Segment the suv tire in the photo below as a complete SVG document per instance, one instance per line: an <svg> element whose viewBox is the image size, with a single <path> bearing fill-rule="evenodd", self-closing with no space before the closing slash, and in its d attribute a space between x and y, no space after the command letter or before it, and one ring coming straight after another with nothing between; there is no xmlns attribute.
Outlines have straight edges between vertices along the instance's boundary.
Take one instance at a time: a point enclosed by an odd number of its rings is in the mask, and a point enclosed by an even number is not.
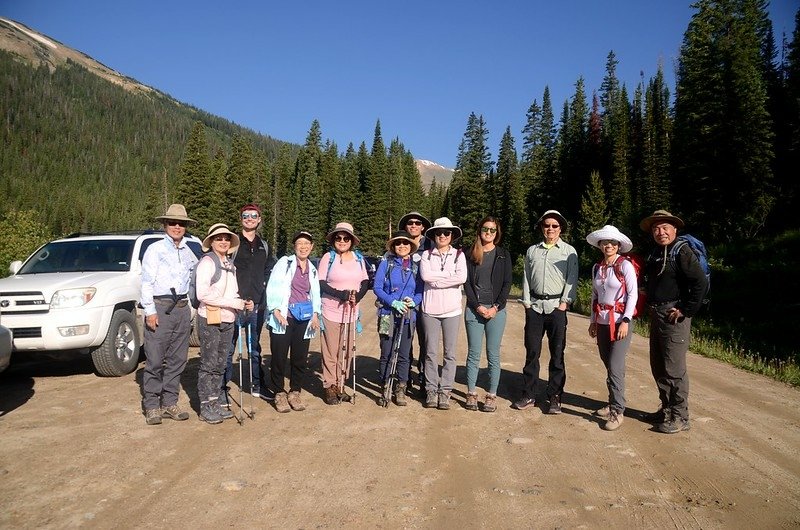
<svg viewBox="0 0 800 530"><path fill-rule="evenodd" d="M129 311L122 309L117 309L113 314L107 335L103 343L92 352L93 363L99 375L104 376L121 376L133 372L138 364L140 353L140 346L134 317Z"/></svg>

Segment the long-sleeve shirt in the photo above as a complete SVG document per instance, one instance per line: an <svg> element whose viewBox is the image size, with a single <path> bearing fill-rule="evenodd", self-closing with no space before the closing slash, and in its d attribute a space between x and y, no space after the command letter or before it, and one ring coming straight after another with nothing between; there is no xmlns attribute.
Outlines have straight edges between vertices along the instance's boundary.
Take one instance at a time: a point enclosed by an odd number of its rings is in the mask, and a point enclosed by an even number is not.
<svg viewBox="0 0 800 530"><path fill-rule="evenodd" d="M165 234L163 240L151 244L147 249L142 259L142 284L140 302L146 316L157 314L153 298L155 296L170 296L173 288L178 296L184 296L188 294L191 272L199 260L188 246L185 238L182 238L177 247L169 235Z"/></svg>
<svg viewBox="0 0 800 530"><path fill-rule="evenodd" d="M373 290L381 305L379 311L380 315L390 314L392 310L391 304L395 301L411 298L417 307L422 303L423 287L423 282L419 275L419 271L414 272L415 266L412 257L404 264L402 259L393 254L389 254L387 258L381 261L376 272ZM413 322L416 313L412 311L411 317ZM390 272L390 264L392 264Z"/></svg>
<svg viewBox="0 0 800 530"><path fill-rule="evenodd" d="M462 311L462 301L461 286L466 282L467 276L466 259L463 252L459 252L451 246L448 251L443 254L436 248L424 253L420 262L420 274L424 284L422 311L429 315L443 318L460 315Z"/></svg>
<svg viewBox="0 0 800 530"><path fill-rule="evenodd" d="M622 259L619 266L625 280L624 293L623 284L619 281L613 265L596 265L593 269L594 273L592 287L592 306L599 304L601 308L597 314L593 309L591 316L591 322L602 324L609 324L612 311L616 322L625 317L632 320L638 297L638 285L634 266L626 259ZM618 300L625 307L622 312L607 309L607 307L615 307ZM618 255L617 262L621 259Z"/></svg>
<svg viewBox="0 0 800 530"><path fill-rule="evenodd" d="M570 304L575 300L578 280L578 258L575 249L560 238L548 249L542 241L528 248L524 262L523 291L523 304L539 313L549 314L558 307L560 303ZM537 295L546 296L550 299L536 298Z"/></svg>
<svg viewBox="0 0 800 530"><path fill-rule="evenodd" d="M230 323L236 321L236 311L244 308L244 301L239 297L237 277L228 259L222 260L221 274L219 280L212 284L211 280L216 268L214 261L210 256L203 256L197 266L196 281L197 298L201 301L197 312L201 317L207 318L207 305L220 307L220 321Z"/></svg>
<svg viewBox="0 0 800 530"><path fill-rule="evenodd" d="M707 279L697 257L688 245L684 244L679 250L674 261L670 258L675 241L666 247L658 245L650 254L645 268L647 279L646 289L647 303L652 305L676 301L676 306L686 317L692 317L701 309L707 288Z"/></svg>
<svg viewBox="0 0 800 530"><path fill-rule="evenodd" d="M236 268L236 274L241 298L253 300L257 306L264 302L264 296L269 274L275 261L269 253L269 245L257 234L252 242L245 237L244 232L239 233L240 245L235 254L234 261Z"/></svg>
<svg viewBox="0 0 800 530"><path fill-rule="evenodd" d="M267 309L269 315L268 324L275 334L285 334L286 330L275 317L273 313L275 309L279 309L285 318L289 315L288 305L291 292L291 283L297 269L297 259L295 255L289 255L279 259L272 270L266 291ZM306 265L309 271L310 290L309 294L312 304L313 312L320 316L322 311L321 306L319 279L317 271L313 264L309 260ZM304 337L309 339L314 334L309 321Z"/></svg>

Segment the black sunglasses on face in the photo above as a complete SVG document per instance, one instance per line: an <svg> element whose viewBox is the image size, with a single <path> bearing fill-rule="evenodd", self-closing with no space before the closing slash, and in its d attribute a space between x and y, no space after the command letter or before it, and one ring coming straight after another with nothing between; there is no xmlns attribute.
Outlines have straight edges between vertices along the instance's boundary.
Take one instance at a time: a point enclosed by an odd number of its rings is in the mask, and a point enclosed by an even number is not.
<svg viewBox="0 0 800 530"><path fill-rule="evenodd" d="M423 223L421 221L417 220L410 220L405 224L415 226L421 226Z"/></svg>
<svg viewBox="0 0 800 530"><path fill-rule="evenodd" d="M497 232L497 228L488 227L484 226L485 227L481 227L481 231L485 233L494 234Z"/></svg>
<svg viewBox="0 0 800 530"><path fill-rule="evenodd" d="M352 238L348 235L336 235L335 237L335 241L338 242L350 242Z"/></svg>
<svg viewBox="0 0 800 530"><path fill-rule="evenodd" d="M226 241L230 242L232 240L231 236L227 235L221 235L219 236L215 236L213 239L213 241Z"/></svg>
<svg viewBox="0 0 800 530"><path fill-rule="evenodd" d="M436 232L436 237L450 237L452 233L452 231L450 230L440 230Z"/></svg>
<svg viewBox="0 0 800 530"><path fill-rule="evenodd" d="M561 226L557 224L543 224L542 226L545 228L557 229Z"/></svg>
<svg viewBox="0 0 800 530"><path fill-rule="evenodd" d="M186 227L187 223L183 221L168 220L166 224L169 226L175 226Z"/></svg>

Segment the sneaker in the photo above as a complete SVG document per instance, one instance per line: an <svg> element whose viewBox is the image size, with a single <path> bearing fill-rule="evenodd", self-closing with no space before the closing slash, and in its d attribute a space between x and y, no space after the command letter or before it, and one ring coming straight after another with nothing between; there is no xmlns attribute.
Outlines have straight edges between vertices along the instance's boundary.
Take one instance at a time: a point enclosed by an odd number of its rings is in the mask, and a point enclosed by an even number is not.
<svg viewBox="0 0 800 530"><path fill-rule="evenodd" d="M623 422L624 418L623 414L615 410L610 410L606 421L603 425L602 428L607 431L612 431L616 430L620 427Z"/></svg>
<svg viewBox="0 0 800 530"><path fill-rule="evenodd" d="M490 394L485 395L485 399L482 410L485 412L495 412L497 408L496 401L496 395Z"/></svg>
<svg viewBox="0 0 800 530"><path fill-rule="evenodd" d="M303 411L306 407L302 401L300 395L300 391L291 391L288 395L288 403L292 410L299 411Z"/></svg>
<svg viewBox="0 0 800 530"><path fill-rule="evenodd" d="M602 418L608 418L610 415L611 411L610 407L607 405L595 411L594 410L594 415L598 416Z"/></svg>
<svg viewBox="0 0 800 530"><path fill-rule="evenodd" d="M424 404L425 408L436 408L438 404L438 396L436 391L431 390L426 392L426 400Z"/></svg>
<svg viewBox="0 0 800 530"><path fill-rule="evenodd" d="M437 408L440 410L449 410L450 406L449 399L450 401L450 393L442 391L438 395L438 399Z"/></svg>
<svg viewBox="0 0 800 530"><path fill-rule="evenodd" d="M181 410L177 404L161 409L161 417L179 421L183 421L189 419L189 414L186 412Z"/></svg>
<svg viewBox="0 0 800 530"><path fill-rule="evenodd" d="M468 392L466 400L464 407L468 410L473 411L478 411L478 397L477 393Z"/></svg>
<svg viewBox="0 0 800 530"><path fill-rule="evenodd" d="M518 410L523 410L535 406L535 399L531 397L523 397L513 403L512 407Z"/></svg>
<svg viewBox="0 0 800 530"><path fill-rule="evenodd" d="M331 405L336 405L340 404L339 396L337 390L333 385L325 389L325 395L324 399L326 404ZM277 401L277 394L276 399Z"/></svg>
<svg viewBox="0 0 800 530"><path fill-rule="evenodd" d="M260 390L258 389L253 389L251 392L252 397L258 398L262 398L262 395Z"/></svg>
<svg viewBox="0 0 800 530"><path fill-rule="evenodd" d="M547 410L547 414L561 414L562 411L561 408L560 396L552 396L549 400L549 405Z"/></svg>
<svg viewBox="0 0 800 530"><path fill-rule="evenodd" d="M286 413L290 412L292 408L289 403L287 393L285 392L281 392L275 395L274 406L277 412L282 413Z"/></svg>
<svg viewBox="0 0 800 530"><path fill-rule="evenodd" d="M352 396L347 393L345 389L339 391L337 387L336 391L340 402L350 402L352 397Z"/></svg>
<svg viewBox="0 0 800 530"><path fill-rule="evenodd" d="M146 421L147 425L158 425L162 423L161 409L149 409L145 411Z"/></svg>
<svg viewBox="0 0 800 530"><path fill-rule="evenodd" d="M222 416L218 413L218 409L212 406L211 402L205 402L201 404L200 419L210 424L218 424L223 422Z"/></svg>
<svg viewBox="0 0 800 530"><path fill-rule="evenodd" d="M217 400L219 404L221 407L230 408L230 403L228 397L228 390L226 386L225 388L221 389L220 393Z"/></svg>
<svg viewBox="0 0 800 530"><path fill-rule="evenodd" d="M674 434L683 431L688 431L690 428L690 424L688 419L681 418L671 413L668 420L658 424L654 427L657 432L668 434Z"/></svg>
<svg viewBox="0 0 800 530"><path fill-rule="evenodd" d="M219 400L214 400L210 402L212 407L220 416L224 420L229 419L234 417L234 414L229 409L224 407L220 404Z"/></svg>

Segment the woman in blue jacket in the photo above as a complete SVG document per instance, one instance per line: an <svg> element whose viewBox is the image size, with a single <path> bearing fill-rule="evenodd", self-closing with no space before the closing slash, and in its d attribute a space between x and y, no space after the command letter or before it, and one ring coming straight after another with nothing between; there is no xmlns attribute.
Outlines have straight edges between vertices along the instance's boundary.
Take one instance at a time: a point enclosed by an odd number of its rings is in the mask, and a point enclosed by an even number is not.
<svg viewBox="0 0 800 530"><path fill-rule="evenodd" d="M393 233L386 245L387 255L380 263L376 272L373 290L379 303L378 324L381 351L380 368L382 388L387 385L391 377L396 376L398 383L394 389L394 398L396 405L403 406L407 404L405 396L410 362L409 358L417 309L422 300L423 284L418 274L418 266L412 256L418 247L408 232L401 230ZM394 346L399 339L397 363L393 371L391 365ZM378 402L382 407L387 405L383 390Z"/></svg>

